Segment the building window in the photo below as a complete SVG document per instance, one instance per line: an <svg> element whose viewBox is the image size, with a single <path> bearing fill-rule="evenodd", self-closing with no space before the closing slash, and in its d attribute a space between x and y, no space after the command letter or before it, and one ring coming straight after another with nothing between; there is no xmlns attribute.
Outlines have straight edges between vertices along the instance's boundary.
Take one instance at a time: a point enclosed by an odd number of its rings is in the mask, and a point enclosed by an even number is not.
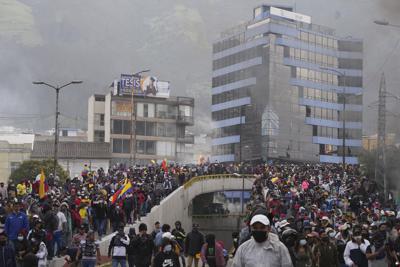
<svg viewBox="0 0 400 267"><path fill-rule="evenodd" d="M157 155L160 156L174 156L175 154L175 143L173 142L166 142L158 141L157 144Z"/></svg>
<svg viewBox="0 0 400 267"><path fill-rule="evenodd" d="M106 115L97 113L95 114L94 115L94 122L96 126L104 126L105 121L105 117L104 116Z"/></svg>
<svg viewBox="0 0 400 267"><path fill-rule="evenodd" d="M104 114L100 114L100 126L104 126L105 116Z"/></svg>
<svg viewBox="0 0 400 267"><path fill-rule="evenodd" d="M124 101L113 101L112 103L111 112L113 116L131 116L132 110L132 106L130 102Z"/></svg>
<svg viewBox="0 0 400 267"><path fill-rule="evenodd" d="M104 142L105 133L106 132L102 131L95 130L94 133L94 142Z"/></svg>
<svg viewBox="0 0 400 267"><path fill-rule="evenodd" d="M113 139L113 153L126 153L124 154L130 153L130 141L125 139Z"/></svg>
<svg viewBox="0 0 400 267"><path fill-rule="evenodd" d="M137 153L142 154L155 155L156 153L156 142L154 141L148 141L138 140L136 144L137 145L136 150L137 148Z"/></svg>
<svg viewBox="0 0 400 267"><path fill-rule="evenodd" d="M120 134L129 135L131 132L131 125L130 121L126 120L113 120L113 124L112 131L113 134Z"/></svg>
<svg viewBox="0 0 400 267"><path fill-rule="evenodd" d="M22 162L10 162L10 167L11 173L12 173L20 167L21 163Z"/></svg>

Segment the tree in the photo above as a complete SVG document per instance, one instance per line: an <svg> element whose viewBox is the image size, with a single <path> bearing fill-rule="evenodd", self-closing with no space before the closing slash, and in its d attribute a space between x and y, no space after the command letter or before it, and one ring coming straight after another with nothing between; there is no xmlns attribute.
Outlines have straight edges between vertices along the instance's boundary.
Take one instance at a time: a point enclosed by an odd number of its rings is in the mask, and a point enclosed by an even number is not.
<svg viewBox="0 0 400 267"><path fill-rule="evenodd" d="M23 162L18 169L17 169L9 176L9 181L15 184L19 184L22 180L26 179L30 180L34 180L39 173L40 175L42 168L47 178L53 172L54 168L54 162L52 159L42 160L43 161L35 160L28 160ZM68 177L67 172L59 165L57 165L57 175L61 181L65 181Z"/></svg>

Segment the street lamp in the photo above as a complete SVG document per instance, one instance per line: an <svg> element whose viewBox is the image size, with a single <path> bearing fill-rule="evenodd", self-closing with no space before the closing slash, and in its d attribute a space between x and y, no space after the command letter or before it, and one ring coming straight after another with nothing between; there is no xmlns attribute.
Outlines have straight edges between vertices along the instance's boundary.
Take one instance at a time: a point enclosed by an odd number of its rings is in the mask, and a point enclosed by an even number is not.
<svg viewBox="0 0 400 267"><path fill-rule="evenodd" d="M131 98L131 122L130 141L130 163L132 167L134 166L134 162L136 162L136 152L137 148L136 141L136 127L137 113L134 109L134 87L132 87ZM144 73L151 72L149 71L151 70L147 69L135 73L131 76L136 76L141 74ZM132 122L135 121L135 123ZM134 131L134 136L133 134Z"/></svg>
<svg viewBox="0 0 400 267"><path fill-rule="evenodd" d="M342 126L343 131L342 136L342 157L343 175L344 175L345 170L346 158L345 160L346 154L345 144L346 122L345 116L346 112L346 95L345 97L346 91L346 75L345 71L342 72L337 70L333 68L325 67L320 67L321 70L326 70L334 72L343 78L343 107Z"/></svg>
<svg viewBox="0 0 400 267"><path fill-rule="evenodd" d="M56 92L56 104L55 125L55 133L54 154L54 179L56 179L56 174L57 176L56 169L58 161L58 150L59 130L58 120L59 112L59 93L61 89L70 85L75 84L80 84L83 82L81 81L72 81L61 86L55 86L45 82L39 81L34 81L33 84L36 85L44 85L54 89Z"/></svg>
<svg viewBox="0 0 400 267"><path fill-rule="evenodd" d="M381 26L388 26L400 28L400 25L392 24L385 20L374 20L374 23Z"/></svg>

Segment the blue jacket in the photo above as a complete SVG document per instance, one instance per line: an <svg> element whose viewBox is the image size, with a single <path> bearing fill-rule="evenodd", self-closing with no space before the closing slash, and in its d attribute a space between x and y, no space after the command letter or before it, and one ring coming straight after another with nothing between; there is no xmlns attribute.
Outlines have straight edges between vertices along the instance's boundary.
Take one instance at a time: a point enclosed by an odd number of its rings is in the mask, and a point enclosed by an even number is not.
<svg viewBox="0 0 400 267"><path fill-rule="evenodd" d="M13 249L8 245L1 247L0 248L0 266L15 267L16 267L15 253Z"/></svg>
<svg viewBox="0 0 400 267"><path fill-rule="evenodd" d="M7 235L9 240L16 240L19 232L23 229L25 229L28 233L29 229L29 222L26 214L22 212L18 212L17 214L14 212L7 216L5 224L5 231Z"/></svg>

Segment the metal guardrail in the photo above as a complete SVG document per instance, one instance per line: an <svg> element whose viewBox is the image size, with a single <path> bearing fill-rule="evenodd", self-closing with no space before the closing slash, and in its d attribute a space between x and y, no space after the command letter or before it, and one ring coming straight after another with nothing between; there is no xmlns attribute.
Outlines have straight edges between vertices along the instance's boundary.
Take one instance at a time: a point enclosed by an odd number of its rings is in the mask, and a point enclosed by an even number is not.
<svg viewBox="0 0 400 267"><path fill-rule="evenodd" d="M253 176L255 175L249 175L243 174L245 175L224 174L219 174L215 175L210 175L198 176L194 177L188 181L183 185L184 187L184 189L186 189L190 187L195 183L208 180L225 179L230 178L241 179L245 179L247 180L256 178Z"/></svg>
<svg viewBox="0 0 400 267"><path fill-rule="evenodd" d="M182 123L193 124L194 122L194 118L195 117L191 116L178 115L177 117L177 121L178 123Z"/></svg>

